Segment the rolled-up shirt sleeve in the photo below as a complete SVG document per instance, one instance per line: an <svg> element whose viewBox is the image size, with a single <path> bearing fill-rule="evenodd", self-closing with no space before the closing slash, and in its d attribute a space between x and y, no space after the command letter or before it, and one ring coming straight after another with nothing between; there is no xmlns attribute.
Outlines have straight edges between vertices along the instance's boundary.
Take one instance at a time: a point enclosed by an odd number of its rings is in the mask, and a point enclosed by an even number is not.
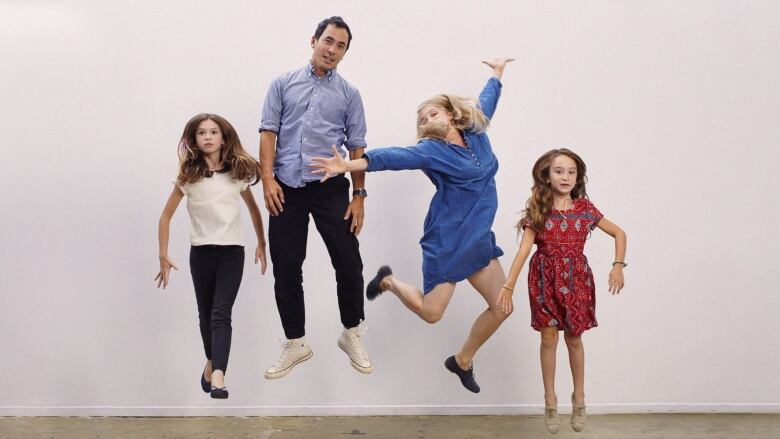
<svg viewBox="0 0 780 439"><path fill-rule="evenodd" d="M278 134L281 125L282 105L282 88L281 77L275 79L272 82L267 93L262 110L261 123L258 132L271 131Z"/></svg>
<svg viewBox="0 0 780 439"><path fill-rule="evenodd" d="M345 131L346 137L345 144L348 150L352 150L368 146L365 139L367 131L364 108L361 96L357 89L353 89L349 99L347 110Z"/></svg>
<svg viewBox="0 0 780 439"><path fill-rule="evenodd" d="M400 170L423 169L429 168L431 161L427 149L427 143L424 141L414 146L404 147L388 147L372 149L363 156L368 162L367 172L371 172L387 170Z"/></svg>
<svg viewBox="0 0 780 439"><path fill-rule="evenodd" d="M497 103L501 94L502 84L497 78L491 77L487 82L480 94L479 99L479 107L488 119L492 119L493 116L496 110Z"/></svg>

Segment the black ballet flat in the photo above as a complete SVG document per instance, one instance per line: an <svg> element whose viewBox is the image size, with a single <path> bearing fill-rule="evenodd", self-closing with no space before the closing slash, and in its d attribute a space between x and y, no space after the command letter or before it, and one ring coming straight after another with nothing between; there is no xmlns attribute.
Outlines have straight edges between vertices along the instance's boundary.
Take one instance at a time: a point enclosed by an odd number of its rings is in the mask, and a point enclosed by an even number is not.
<svg viewBox="0 0 780 439"><path fill-rule="evenodd" d="M219 388L212 386L211 385L210 394L211 398L218 399L227 399L229 395L228 391L225 387Z"/></svg>
<svg viewBox="0 0 780 439"><path fill-rule="evenodd" d="M480 393L480 388L475 379L473 371L473 365L467 370L463 370L457 363L453 355L445 360L444 364L447 369L458 376L463 386L468 390L474 393Z"/></svg>
<svg viewBox="0 0 780 439"><path fill-rule="evenodd" d="M366 296L368 300L372 301L377 297L383 293L380 289L380 284L383 279L388 276L392 275L392 271L390 267L386 265L382 265L378 270L376 275L368 284L366 288Z"/></svg>
<svg viewBox="0 0 780 439"><path fill-rule="evenodd" d="M203 372L201 372L200 377L200 381L202 389L205 393L210 393L211 391L211 383L204 378Z"/></svg>

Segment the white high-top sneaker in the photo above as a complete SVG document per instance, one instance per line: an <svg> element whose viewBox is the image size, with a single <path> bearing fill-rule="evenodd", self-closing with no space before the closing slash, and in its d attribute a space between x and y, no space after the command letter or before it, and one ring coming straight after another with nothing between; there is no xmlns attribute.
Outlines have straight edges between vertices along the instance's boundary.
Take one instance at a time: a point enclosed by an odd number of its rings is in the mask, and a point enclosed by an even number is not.
<svg viewBox="0 0 780 439"><path fill-rule="evenodd" d="M266 370L264 375L266 379L274 379L281 378L290 372L295 365L307 360L313 356L313 352L304 337L296 339L284 339L281 344L283 349L276 363Z"/></svg>
<svg viewBox="0 0 780 439"><path fill-rule="evenodd" d="M367 374L372 372L372 363L365 349L361 340L362 333L360 325L349 329L345 328L338 339L337 345L350 357L351 365L360 372Z"/></svg>

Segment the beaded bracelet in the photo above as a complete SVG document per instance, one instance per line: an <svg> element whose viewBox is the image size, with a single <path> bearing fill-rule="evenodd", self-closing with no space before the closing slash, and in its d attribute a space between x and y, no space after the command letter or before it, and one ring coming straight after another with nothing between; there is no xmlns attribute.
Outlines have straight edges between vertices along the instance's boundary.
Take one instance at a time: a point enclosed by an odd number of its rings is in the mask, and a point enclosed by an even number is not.
<svg viewBox="0 0 780 439"><path fill-rule="evenodd" d="M621 264L624 268L628 266L628 264L624 262L620 261L616 261L612 263L612 267L613 266L617 264Z"/></svg>

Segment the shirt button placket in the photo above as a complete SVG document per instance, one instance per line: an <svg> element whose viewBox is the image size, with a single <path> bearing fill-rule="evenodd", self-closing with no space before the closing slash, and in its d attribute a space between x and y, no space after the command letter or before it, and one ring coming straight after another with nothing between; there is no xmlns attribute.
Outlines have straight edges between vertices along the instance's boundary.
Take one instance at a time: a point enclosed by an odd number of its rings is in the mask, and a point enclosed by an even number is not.
<svg viewBox="0 0 780 439"><path fill-rule="evenodd" d="M320 84L320 80L318 79L315 85L313 96L312 103L308 117L307 126L311 127L310 126L314 116L314 109L318 104L318 91Z"/></svg>
<svg viewBox="0 0 780 439"><path fill-rule="evenodd" d="M320 84L320 80L317 80L314 87L314 91L312 97L311 103L308 114L306 115L307 123L306 121L308 127L311 127L311 123L313 119L314 115L314 110L318 104L317 99L317 95L318 95L317 91ZM308 139L304 138L304 142Z"/></svg>
<svg viewBox="0 0 780 439"><path fill-rule="evenodd" d="M304 129L304 133L310 129L314 114L315 109L318 104L317 100L318 94L318 88L321 80L317 80L315 84L310 106L309 110L305 116L307 129ZM301 146L303 151L306 142L308 142L308 137L303 137L302 139L305 144ZM302 166L301 172L304 176L306 173L305 166ZM302 157L307 155L302 151Z"/></svg>

